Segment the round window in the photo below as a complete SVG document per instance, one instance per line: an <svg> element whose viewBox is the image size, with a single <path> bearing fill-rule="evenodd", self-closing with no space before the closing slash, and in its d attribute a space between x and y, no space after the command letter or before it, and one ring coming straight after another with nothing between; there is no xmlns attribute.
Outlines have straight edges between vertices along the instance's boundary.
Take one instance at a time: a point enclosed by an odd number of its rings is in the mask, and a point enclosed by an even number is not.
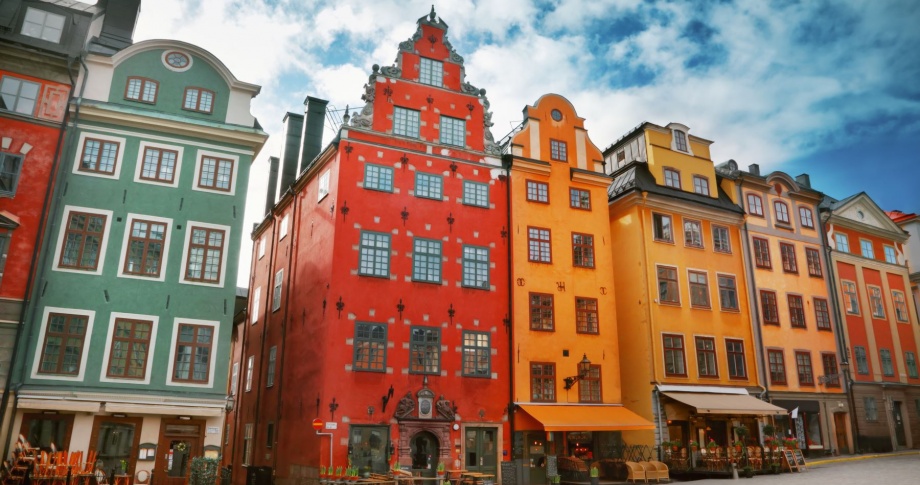
<svg viewBox="0 0 920 485"><path fill-rule="evenodd" d="M167 64L175 68L184 68L189 65L189 59L186 55L179 52L171 52L167 54L166 59Z"/></svg>
<svg viewBox="0 0 920 485"><path fill-rule="evenodd" d="M557 121L561 121L562 119L562 113L557 109L553 109L551 112L551 116L553 120Z"/></svg>

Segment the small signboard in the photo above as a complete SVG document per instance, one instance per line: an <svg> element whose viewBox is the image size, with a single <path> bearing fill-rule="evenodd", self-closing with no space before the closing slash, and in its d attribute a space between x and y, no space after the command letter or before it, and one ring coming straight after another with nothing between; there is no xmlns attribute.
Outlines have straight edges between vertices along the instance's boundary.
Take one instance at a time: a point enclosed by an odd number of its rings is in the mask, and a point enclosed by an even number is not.
<svg viewBox="0 0 920 485"><path fill-rule="evenodd" d="M333 430L337 429L337 422L326 422L325 425L325 429L329 430Z"/></svg>
<svg viewBox="0 0 920 485"><path fill-rule="evenodd" d="M515 469L514 462L510 461L501 461L501 485L517 485Z"/></svg>
<svg viewBox="0 0 920 485"><path fill-rule="evenodd" d="M793 450L797 467L801 471L807 471L805 460L801 448Z"/></svg>
<svg viewBox="0 0 920 485"><path fill-rule="evenodd" d="M546 456L546 476L549 477L558 475L557 461L557 457L554 455Z"/></svg>
<svg viewBox="0 0 920 485"><path fill-rule="evenodd" d="M784 464L789 471L795 471L799 472L803 471L807 471L807 468L803 454L800 448L793 450L783 450L783 456Z"/></svg>

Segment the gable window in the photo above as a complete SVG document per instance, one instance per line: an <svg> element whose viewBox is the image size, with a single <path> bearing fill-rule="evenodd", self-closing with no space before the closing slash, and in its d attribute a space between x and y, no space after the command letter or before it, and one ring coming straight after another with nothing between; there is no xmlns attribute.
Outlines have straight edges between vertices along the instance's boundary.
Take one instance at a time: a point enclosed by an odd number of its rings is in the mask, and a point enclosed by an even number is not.
<svg viewBox="0 0 920 485"><path fill-rule="evenodd" d="M685 366L684 343L683 336L674 334L663 334L663 346L665 365L665 374L669 376L679 376L684 377L687 375Z"/></svg>
<svg viewBox="0 0 920 485"><path fill-rule="evenodd" d="M848 241L848 235L840 233L836 233L835 236L836 249L841 252L849 253L850 251Z"/></svg>
<svg viewBox="0 0 920 485"><path fill-rule="evenodd" d="M106 215L74 211L70 211L66 218L66 224L64 229L63 244L60 253L59 267L71 269L96 271L100 259L100 255L104 250L103 242L107 219Z"/></svg>
<svg viewBox="0 0 920 485"><path fill-rule="evenodd" d="M808 270L810 276L821 277L823 276L822 266L820 253L817 249L811 248L805 248Z"/></svg>
<svg viewBox="0 0 920 485"><path fill-rule="evenodd" d="M858 297L855 283L846 280L842 280L841 283L845 308L848 314L859 314L859 310Z"/></svg>
<svg viewBox="0 0 920 485"><path fill-rule="evenodd" d="M87 330L88 319L87 315L79 315L56 313L49 313L47 323L38 370L40 374L78 375L80 371L85 339Z"/></svg>
<svg viewBox="0 0 920 485"><path fill-rule="evenodd" d="M664 168L665 185L672 188L681 189L680 174L677 170L670 168Z"/></svg>
<svg viewBox="0 0 920 485"><path fill-rule="evenodd" d="M594 256L593 235L574 233L572 235L573 259L573 265L577 267L594 268Z"/></svg>
<svg viewBox="0 0 920 485"><path fill-rule="evenodd" d="M880 349L879 353L883 372L884 376L893 377L895 373L894 374L894 369L891 354L889 349Z"/></svg>
<svg viewBox="0 0 920 485"><path fill-rule="evenodd" d="M365 323L357 322L355 328L353 369L357 371L382 372L386 372L387 330L387 326L382 324L372 323Z"/></svg>
<svg viewBox="0 0 920 485"><path fill-rule="evenodd" d="M175 169L178 157L178 151L150 147L146 147L144 151L143 160L143 164L140 176L140 179L161 182L172 183L175 175Z"/></svg>
<svg viewBox="0 0 920 485"><path fill-rule="evenodd" d="M274 277L273 289L272 298L272 312L278 311L281 306L282 295L283 279L284 269L282 268L277 271Z"/></svg>
<svg viewBox="0 0 920 485"><path fill-rule="evenodd" d="M158 91L158 82L151 79L136 77L129 77L126 87L125 95L125 99L151 104L155 104L157 99Z"/></svg>
<svg viewBox="0 0 920 485"><path fill-rule="evenodd" d="M806 328L803 299L800 295L787 295L787 299L790 313L790 323L792 327Z"/></svg>
<svg viewBox="0 0 920 485"><path fill-rule="evenodd" d="M555 363L546 363L532 362L530 366L531 396L531 401L536 402L555 402Z"/></svg>
<svg viewBox="0 0 920 485"><path fill-rule="evenodd" d="M790 221L788 207L784 202L778 201L774 201L774 210L777 223L790 224Z"/></svg>
<svg viewBox="0 0 920 485"><path fill-rule="evenodd" d="M554 311L553 304L554 302L553 295L536 293L530 292L529 297L530 330L554 331Z"/></svg>
<svg viewBox="0 0 920 485"><path fill-rule="evenodd" d="M22 27L21 34L26 36L43 40L59 44L65 23L65 16L48 12L28 6Z"/></svg>
<svg viewBox="0 0 920 485"><path fill-rule="evenodd" d="M748 194L747 197L748 208L748 212L752 215L763 217L763 212L762 201L761 197L755 194Z"/></svg>
<svg viewBox="0 0 920 485"><path fill-rule="evenodd" d="M591 365L586 375L580 379L578 383L579 389L579 402L584 403L598 403L602 402L601 375L601 370L600 365Z"/></svg>
<svg viewBox="0 0 920 485"><path fill-rule="evenodd" d="M393 134L415 138L419 138L420 115L419 111L396 106L394 110L393 118L394 122L393 129Z"/></svg>
<svg viewBox="0 0 920 485"><path fill-rule="evenodd" d="M440 200L442 199L442 188L443 182L442 177L435 175L418 172L416 173L415 190L415 195L419 197Z"/></svg>
<svg viewBox="0 0 920 485"><path fill-rule="evenodd" d="M206 89L194 87L185 88L183 107L183 109L209 114L212 113L214 94L214 92Z"/></svg>
<svg viewBox="0 0 920 485"><path fill-rule="evenodd" d="M690 247L703 248L702 239L702 233L701 222L690 220L684 220L684 232L685 246Z"/></svg>
<svg viewBox="0 0 920 485"><path fill-rule="evenodd" d="M22 156L9 153L0 152L0 196L14 196L17 190L23 158Z"/></svg>
<svg viewBox="0 0 920 485"><path fill-rule="evenodd" d="M441 241L419 238L415 238L413 244L413 270L412 277L413 281L440 283L441 279Z"/></svg>
<svg viewBox="0 0 920 485"><path fill-rule="evenodd" d="M770 380L772 384L780 384L785 385L787 381L786 376L784 360L784 355L782 350L778 350L768 349L768 356L770 376Z"/></svg>
<svg viewBox="0 0 920 485"><path fill-rule="evenodd" d="M441 115L440 120L440 142L443 144L463 147L465 144L465 120Z"/></svg>
<svg viewBox="0 0 920 485"><path fill-rule="evenodd" d="M489 208L489 188L488 184L469 181L463 181L463 204L486 208Z"/></svg>
<svg viewBox="0 0 920 485"><path fill-rule="evenodd" d="M690 297L691 307L710 308L708 284L708 275L704 272L692 271L688 271L690 291Z"/></svg>
<svg viewBox="0 0 920 485"><path fill-rule="evenodd" d="M868 396L864 397L864 402L865 416L867 421L878 421L878 412L877 403L875 397Z"/></svg>
<svg viewBox="0 0 920 485"><path fill-rule="evenodd" d="M440 328L413 326L410 331L410 359L409 372L413 374L440 374L440 369L441 342L440 339Z"/></svg>
<svg viewBox="0 0 920 485"><path fill-rule="evenodd" d="M784 271L790 273L797 273L797 265L794 245L786 243L780 242L781 257Z"/></svg>
<svg viewBox="0 0 920 485"><path fill-rule="evenodd" d="M710 195L709 188L709 183L708 178L694 174L693 178L694 192L703 195L708 196Z"/></svg>
<svg viewBox="0 0 920 485"><path fill-rule="evenodd" d="M885 318L884 305L880 288L876 286L868 286L869 300L872 316L876 318L883 319Z"/></svg>
<svg viewBox="0 0 920 485"><path fill-rule="evenodd" d="M544 203L548 203L548 185L545 183L527 180L526 183L526 197L528 201L531 201Z"/></svg>
<svg viewBox="0 0 920 485"><path fill-rule="evenodd" d="M252 305L250 315L250 320L251 324L256 324L258 320L259 313L261 306L261 286L255 288L252 298Z"/></svg>
<svg viewBox="0 0 920 485"><path fill-rule="evenodd" d="M864 239L860 239L860 243L861 251L862 256L870 259L874 259L874 250L872 242L869 240Z"/></svg>
<svg viewBox="0 0 920 485"><path fill-rule="evenodd" d="M835 354L831 353L822 353L821 355L824 373L824 377L826 380L826 385L829 387L840 387L840 383L837 363Z"/></svg>
<svg viewBox="0 0 920 485"><path fill-rule="evenodd" d="M252 388L252 382L254 363L254 356L249 356L247 359L247 363L244 388L246 392L250 392Z"/></svg>
<svg viewBox="0 0 920 485"><path fill-rule="evenodd" d="M234 169L234 161L230 159L225 159L209 156L202 156L200 166L200 171L198 179L198 187L208 189L223 191L230 191L232 186L232 177Z"/></svg>
<svg viewBox="0 0 920 485"><path fill-rule="evenodd" d="M101 140L90 138L85 138L79 169L81 171L98 173L110 175L115 173L116 162L120 145L116 142Z"/></svg>
<svg viewBox="0 0 920 485"><path fill-rule="evenodd" d="M469 377L490 377L491 373L491 355L490 336L488 332L463 331L462 336L463 341L462 352L462 375Z"/></svg>
<svg viewBox="0 0 920 485"><path fill-rule="evenodd" d="M156 277L160 276L167 230L167 223L133 219L131 223L123 269L125 274Z"/></svg>
<svg viewBox="0 0 920 485"><path fill-rule="evenodd" d="M379 165L367 164L365 167L365 175L363 187L367 189L391 192L393 191L393 175L394 171L392 167L381 166Z"/></svg>
<svg viewBox="0 0 920 485"><path fill-rule="evenodd" d="M915 354L909 351L905 353L905 364L907 368L909 377L914 379L918 379L918 369Z"/></svg>
<svg viewBox="0 0 920 485"><path fill-rule="evenodd" d="M745 358L744 347L743 340L725 339L728 365L728 372L730 378L742 379L747 378Z"/></svg>
<svg viewBox="0 0 920 485"><path fill-rule="evenodd" d="M713 338L705 337L696 337L696 346L698 366L698 372L700 377L718 377L718 372L715 349L715 342Z"/></svg>
<svg viewBox="0 0 920 485"><path fill-rule="evenodd" d="M814 228L813 214L810 208L804 207L800 207L799 209L800 223L802 227L807 228Z"/></svg>
<svg viewBox="0 0 920 485"><path fill-rule="evenodd" d="M734 276L724 275L718 275L719 292L720 296L721 310L739 310L737 294L736 281Z"/></svg>
<svg viewBox="0 0 920 485"><path fill-rule="evenodd" d="M573 208L587 210L591 210L590 192L582 189L570 188L570 207Z"/></svg>
<svg viewBox="0 0 920 485"><path fill-rule="evenodd" d="M688 152L688 148L686 134L685 132L678 130L672 130L673 134L675 147L676 149L684 152Z"/></svg>
<svg viewBox="0 0 920 485"><path fill-rule="evenodd" d="M798 376L799 384L803 385L814 386L814 379L811 361L811 357L810 352L804 351L796 351L795 356Z"/></svg>
<svg viewBox="0 0 920 485"><path fill-rule="evenodd" d="M465 245L463 247L462 271L463 275L462 286L467 287L486 289L490 289L489 270L489 248Z"/></svg>
<svg viewBox="0 0 920 485"><path fill-rule="evenodd" d="M550 149L551 159L557 161L567 162L567 144L566 142L553 139L550 139Z"/></svg>
<svg viewBox="0 0 920 485"><path fill-rule="evenodd" d="M419 82L423 84L439 87L443 87L443 62L421 57L419 69L420 71Z"/></svg>
<svg viewBox="0 0 920 485"><path fill-rule="evenodd" d="M868 362L867 355L865 347L859 346L854 347L854 351L857 369L857 374L868 374L869 372Z"/></svg>
<svg viewBox="0 0 920 485"><path fill-rule="evenodd" d="M661 214L653 213L653 227L654 239L658 241L669 242L673 242L672 223L671 216Z"/></svg>
<svg viewBox="0 0 920 485"><path fill-rule="evenodd" d="M828 302L826 299L820 298L814 298L814 302L816 322L817 329L822 330L831 330L830 316Z"/></svg>
<svg viewBox="0 0 920 485"><path fill-rule="evenodd" d="M727 227L712 225L713 247L714 251L726 253L731 253L731 249L729 231Z"/></svg>
<svg viewBox="0 0 920 485"><path fill-rule="evenodd" d="M884 257L886 262L892 264L897 264L896 252L894 247L886 245L883 246Z"/></svg>
<svg viewBox="0 0 920 485"><path fill-rule="evenodd" d="M32 82L6 75L0 80L0 97L3 103L3 109L26 115L33 116L41 87L39 83Z"/></svg>
<svg viewBox="0 0 920 485"><path fill-rule="evenodd" d="M371 276L385 277L389 277L390 238L390 234L361 231L359 251L359 274Z"/></svg>
<svg viewBox="0 0 920 485"><path fill-rule="evenodd" d="M680 304L677 269L673 267L659 265L657 268L657 273L659 292L659 299L660 303L676 304Z"/></svg>
<svg viewBox="0 0 920 485"><path fill-rule="evenodd" d="M530 262L548 263L552 263L551 246L551 234L550 229L532 227L528 227L528 258Z"/></svg>
<svg viewBox="0 0 920 485"><path fill-rule="evenodd" d="M213 228L191 226L185 277L186 281L217 283L221 281L224 246L226 235L224 230Z"/></svg>
<svg viewBox="0 0 920 485"><path fill-rule="evenodd" d="M896 318L899 322L908 322L909 320L905 298L905 294L901 291L893 290L892 293L893 306L894 306Z"/></svg>
<svg viewBox="0 0 920 485"><path fill-rule="evenodd" d="M211 354L214 328L205 325L180 324L176 346L173 376L174 381L205 383L209 381Z"/></svg>
<svg viewBox="0 0 920 485"><path fill-rule="evenodd" d="M775 292L766 290L760 290L762 316L764 324L772 324L779 325L777 302Z"/></svg>
<svg viewBox="0 0 920 485"><path fill-rule="evenodd" d="M589 298L576 297L575 301L576 305L576 333L599 334L598 302L597 299Z"/></svg>
<svg viewBox="0 0 920 485"><path fill-rule="evenodd" d="M756 237L752 238L753 244L755 263L757 267L768 269L772 268L769 246L768 240Z"/></svg>

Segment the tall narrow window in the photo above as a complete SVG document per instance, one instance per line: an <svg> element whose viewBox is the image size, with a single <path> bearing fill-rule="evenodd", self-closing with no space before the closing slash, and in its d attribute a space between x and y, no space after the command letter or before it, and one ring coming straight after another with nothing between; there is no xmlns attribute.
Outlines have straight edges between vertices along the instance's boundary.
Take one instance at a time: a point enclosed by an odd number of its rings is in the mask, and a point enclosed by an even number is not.
<svg viewBox="0 0 920 485"><path fill-rule="evenodd" d="M726 344L729 378L743 379L747 378L745 358L744 347L743 340L726 339Z"/></svg>
<svg viewBox="0 0 920 485"><path fill-rule="evenodd" d="M696 337L696 344L698 367L699 377L718 377L718 372L715 349L715 342L713 338L705 337Z"/></svg>
<svg viewBox="0 0 920 485"><path fill-rule="evenodd" d="M881 289L876 286L867 286L871 311L874 318L885 319L884 302L883 304Z"/></svg>
<svg viewBox="0 0 920 485"><path fill-rule="evenodd" d="M178 151L150 147L146 147L144 151L143 162L140 179L161 182L172 183L174 180L175 171L178 155Z"/></svg>
<svg viewBox="0 0 920 485"><path fill-rule="evenodd" d="M772 324L779 325L778 308L777 306L776 293L772 291L764 290L760 290L761 306L761 312L764 324Z"/></svg>
<svg viewBox="0 0 920 485"><path fill-rule="evenodd" d="M408 109L396 106L394 110L393 118L394 122L393 127L393 134L415 138L419 138L420 111Z"/></svg>
<svg viewBox="0 0 920 485"><path fill-rule="evenodd" d="M598 302L597 299L589 298L576 297L576 329L578 333L599 334Z"/></svg>
<svg viewBox="0 0 920 485"><path fill-rule="evenodd" d="M824 374L824 378L826 386L831 387L840 387L840 383L837 364L836 355L832 353L822 353L821 355Z"/></svg>
<svg viewBox="0 0 920 485"><path fill-rule="evenodd" d="M786 376L783 351L770 349L768 352L768 357L769 363L771 384L779 384L784 385L787 383Z"/></svg>
<svg viewBox="0 0 920 485"><path fill-rule="evenodd" d="M489 248L466 245L463 245L463 252L462 267L463 277L462 286L483 289L490 289L489 270Z"/></svg>
<svg viewBox="0 0 920 485"><path fill-rule="evenodd" d="M774 201L774 210L777 223L790 224L790 219L789 215L788 206L784 202L780 201Z"/></svg>
<svg viewBox="0 0 920 485"><path fill-rule="evenodd" d="M214 92L206 89L194 87L190 87L185 89L183 105L183 109L210 114L212 112L214 96Z"/></svg>
<svg viewBox="0 0 920 485"><path fill-rule="evenodd" d="M246 466L251 465L252 461L252 451L253 429L253 423L246 423L244 427L243 447L242 456L242 464Z"/></svg>
<svg viewBox="0 0 920 485"><path fill-rule="evenodd" d="M863 398L864 400L864 404L866 421L874 422L878 420L878 411L876 399L875 397L867 396Z"/></svg>
<svg viewBox="0 0 920 485"><path fill-rule="evenodd" d="M907 368L909 377L914 379L918 379L918 368L915 355L913 352L907 351L909 352L905 352L905 364Z"/></svg>
<svg viewBox="0 0 920 485"><path fill-rule="evenodd" d="M257 323L260 310L261 306L261 286L255 288L252 298L252 305L250 315L251 324L255 324Z"/></svg>
<svg viewBox="0 0 920 485"><path fill-rule="evenodd" d="M119 147L119 143L116 142L86 138L84 144L79 167L80 171L105 174L114 174Z"/></svg>
<svg viewBox="0 0 920 485"><path fill-rule="evenodd" d="M858 297L855 283L851 281L842 280L841 283L842 290L845 309L848 314L859 314L859 310Z"/></svg>
<svg viewBox="0 0 920 485"><path fill-rule="evenodd" d="M888 349L880 349L879 352L881 364L884 376L891 377L895 375L893 363L890 350Z"/></svg>
<svg viewBox="0 0 920 485"><path fill-rule="evenodd" d="M281 307L282 294L283 278L284 269L282 268L277 271L274 277L273 291L272 296L272 311L278 311Z"/></svg>
<svg viewBox="0 0 920 485"><path fill-rule="evenodd" d="M708 282L708 275L704 272L692 271L688 271L690 290L690 298L691 306L695 307L710 308Z"/></svg>
<svg viewBox="0 0 920 485"><path fill-rule="evenodd" d="M55 313L49 313L39 365L38 374L78 375L80 371L88 320L87 316Z"/></svg>
<svg viewBox="0 0 920 485"><path fill-rule="evenodd" d="M831 330L830 316L828 302L826 299L820 298L814 298L814 303L817 329L822 330Z"/></svg>
<svg viewBox="0 0 920 485"><path fill-rule="evenodd" d="M492 374L490 368L491 355L490 336L488 332L463 331L462 337L463 341L462 354L462 375L469 377L488 377Z"/></svg>
<svg viewBox="0 0 920 485"><path fill-rule="evenodd" d="M203 156L200 165L200 169L198 181L198 187L208 189L223 191L230 191L232 184L232 180L234 164L234 160L207 156Z"/></svg>
<svg viewBox="0 0 920 485"><path fill-rule="evenodd" d="M231 381L230 396L236 396L238 391L239 383L240 362L234 362L232 366L231 377Z"/></svg>
<svg viewBox="0 0 920 485"><path fill-rule="evenodd" d="M439 87L443 87L443 62L422 57L420 58L419 73L419 82L423 84Z"/></svg>
<svg viewBox="0 0 920 485"><path fill-rule="evenodd" d="M784 271L791 273L797 273L797 263L794 245L786 243L780 242L781 257Z"/></svg>
<svg viewBox="0 0 920 485"><path fill-rule="evenodd" d="M277 346L271 346L269 350L267 370L266 381L266 387L273 387L275 379L276 366L277 352Z"/></svg>
<svg viewBox="0 0 920 485"><path fill-rule="evenodd" d="M673 130L674 141L676 149L684 152L688 152L688 148L686 134L682 131L677 130Z"/></svg>
<svg viewBox="0 0 920 485"><path fill-rule="evenodd" d="M131 226L124 265L124 273L141 276L159 277L160 273L167 228L166 223L140 220L131 220Z"/></svg>
<svg viewBox="0 0 920 485"><path fill-rule="evenodd" d="M441 283L441 241L429 239L415 238L413 242L413 265L412 280L417 281L435 283Z"/></svg>
<svg viewBox="0 0 920 485"><path fill-rule="evenodd" d="M389 277L390 238L389 234L369 232L363 231L361 235L359 251L359 274L371 276L385 277Z"/></svg>
<svg viewBox="0 0 920 485"><path fill-rule="evenodd" d="M718 275L719 289L721 308L723 310L739 310L736 281L734 276L724 275Z"/></svg>
<svg viewBox="0 0 920 485"><path fill-rule="evenodd" d="M663 334L663 346L665 365L665 374L669 376L686 376L683 336L672 334Z"/></svg>
<svg viewBox="0 0 920 485"><path fill-rule="evenodd" d="M386 372L387 326L383 324L369 323L359 323L355 325L353 369L357 371Z"/></svg>
<svg viewBox="0 0 920 485"><path fill-rule="evenodd" d="M669 242L673 242L672 221L670 215L657 214L653 214L653 225L654 239L658 241Z"/></svg>
<svg viewBox="0 0 920 485"><path fill-rule="evenodd" d="M854 352L858 374L863 374L865 375L869 373L868 361L865 347L859 346L854 346Z"/></svg>
<svg viewBox="0 0 920 485"><path fill-rule="evenodd" d="M528 227L528 258L530 262L548 263L552 263L551 250L551 238L550 229L532 227Z"/></svg>
<svg viewBox="0 0 920 485"><path fill-rule="evenodd" d="M810 276L823 277L823 273L820 253L817 249L809 248L805 248L806 256L807 257L808 271Z"/></svg>
<svg viewBox="0 0 920 485"><path fill-rule="evenodd" d="M748 208L748 212L752 215L763 217L763 211L762 200L760 196L755 194L748 194L747 197Z"/></svg>
<svg viewBox="0 0 920 485"><path fill-rule="evenodd" d="M0 196L15 196L22 167L23 156L19 155L0 152Z"/></svg>
<svg viewBox="0 0 920 485"><path fill-rule="evenodd" d="M573 265L579 267L594 268L594 248L593 243L594 239L592 235L573 233L572 236L573 260Z"/></svg>
<svg viewBox="0 0 920 485"><path fill-rule="evenodd" d="M566 162L567 160L567 142L552 139L550 140L551 156L551 160Z"/></svg>
<svg viewBox="0 0 920 485"><path fill-rule="evenodd" d="M409 372L413 374L440 374L440 361L441 349L440 328L430 327L413 326L410 331L410 355Z"/></svg>
<svg viewBox="0 0 920 485"><path fill-rule="evenodd" d="M465 120L450 117L441 115L440 120L440 142L443 144L463 147L465 144L465 138L466 134L465 127Z"/></svg>
<svg viewBox="0 0 920 485"><path fill-rule="evenodd" d="M702 229L700 221L690 220L684 220L683 223L685 246L690 247L703 248L702 237Z"/></svg>
<svg viewBox="0 0 920 485"><path fill-rule="evenodd" d="M772 268L772 265L770 256L769 243L767 239L755 237L752 239L753 243L753 248L756 266L759 267L768 269Z"/></svg>
<svg viewBox="0 0 920 485"><path fill-rule="evenodd" d="M531 394L531 401L536 402L555 402L555 364L551 363L532 362L530 366Z"/></svg>
<svg viewBox="0 0 920 485"><path fill-rule="evenodd" d="M554 318L553 295L549 294L533 293L529 293L530 330L554 331Z"/></svg>
<svg viewBox="0 0 920 485"><path fill-rule="evenodd" d="M659 299L660 303L680 304L677 269L673 267L663 266L657 266L657 273L659 292Z"/></svg>
<svg viewBox="0 0 920 485"><path fill-rule="evenodd" d="M602 402L601 375L601 370L600 365L591 365L589 370L585 376L580 379L578 383L579 389L579 402L584 403L598 403Z"/></svg>
<svg viewBox="0 0 920 485"><path fill-rule="evenodd" d="M202 325L180 324L176 341L175 356L173 375L173 381L207 383L209 379L214 327Z"/></svg>
<svg viewBox="0 0 920 485"><path fill-rule="evenodd" d="M190 234L185 280L192 281L215 283L220 281L224 243L226 236L225 231L219 229L198 227L192 226L190 230Z"/></svg>
<svg viewBox="0 0 920 485"><path fill-rule="evenodd" d="M802 227L807 228L814 228L813 214L810 208L804 207L800 207L799 209L800 223Z"/></svg>
<svg viewBox="0 0 920 485"><path fill-rule="evenodd" d="M906 304L905 295L902 291L892 290L892 299L895 311L897 321L902 322L909 322L909 318Z"/></svg>
<svg viewBox="0 0 920 485"><path fill-rule="evenodd" d="M693 175L694 192L701 195L710 196L709 187L709 183L708 178L698 175Z"/></svg>
<svg viewBox="0 0 920 485"><path fill-rule="evenodd" d="M790 323L792 327L804 328L806 327L803 299L800 295L787 295L787 299L790 313Z"/></svg>
<svg viewBox="0 0 920 485"><path fill-rule="evenodd" d="M850 252L848 240L848 235L840 233L836 233L835 236L836 249L841 252L848 253Z"/></svg>
<svg viewBox="0 0 920 485"><path fill-rule="evenodd" d="M864 239L860 239L860 243L861 253L863 257L870 259L875 259L874 253L874 249L872 241Z"/></svg>
<svg viewBox="0 0 920 485"><path fill-rule="evenodd" d="M64 268L82 270L96 270L99 260L106 223L106 215L70 211L66 220L66 225L64 230L63 245L60 256L59 267Z"/></svg>
<svg viewBox="0 0 920 485"><path fill-rule="evenodd" d="M888 263L893 264L897 264L897 259L895 250L893 246L884 245L883 248L885 260Z"/></svg>
<svg viewBox="0 0 920 485"><path fill-rule="evenodd" d="M680 173L676 170L671 168L665 168L664 173L665 185L672 188L681 189L680 177Z"/></svg>
<svg viewBox="0 0 920 485"><path fill-rule="evenodd" d="M713 247L714 251L726 253L731 253L731 248L729 232L727 227L712 225Z"/></svg>
<svg viewBox="0 0 920 485"><path fill-rule="evenodd" d="M526 197L528 201L548 203L548 185L545 183L527 180L526 183Z"/></svg>
<svg viewBox="0 0 920 485"><path fill-rule="evenodd" d="M799 384L801 385L814 386L814 377L812 367L810 352L804 351L796 351L795 356L798 376Z"/></svg>
<svg viewBox="0 0 920 485"><path fill-rule="evenodd" d="M144 103L155 104L157 98L158 82L151 79L136 77L129 77L126 87L125 95L125 99Z"/></svg>
<svg viewBox="0 0 920 485"><path fill-rule="evenodd" d="M582 189L570 188L570 207L573 208L587 210L591 210L591 205L590 192Z"/></svg>
<svg viewBox="0 0 920 485"><path fill-rule="evenodd" d="M250 355L247 359L246 368L245 383L244 388L246 392L250 392L252 388L252 382L254 367L254 356Z"/></svg>

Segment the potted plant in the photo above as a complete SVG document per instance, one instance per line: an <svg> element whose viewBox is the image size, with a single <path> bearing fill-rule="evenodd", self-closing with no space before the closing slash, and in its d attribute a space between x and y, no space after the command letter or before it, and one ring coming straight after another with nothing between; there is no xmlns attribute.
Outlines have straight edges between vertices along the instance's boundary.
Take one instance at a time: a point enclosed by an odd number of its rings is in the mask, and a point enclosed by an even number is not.
<svg viewBox="0 0 920 485"><path fill-rule="evenodd" d="M327 475L326 468L324 465L320 465L318 474L319 476L319 480L321 485L326 485L327 481Z"/></svg>
<svg viewBox="0 0 920 485"><path fill-rule="evenodd" d="M591 485L599 485L599 470L597 466L592 466L590 469L590 477Z"/></svg>
<svg viewBox="0 0 920 485"><path fill-rule="evenodd" d="M663 440L660 445L662 452L665 452L671 448L671 442L667 440Z"/></svg>
<svg viewBox="0 0 920 485"><path fill-rule="evenodd" d="M718 449L718 444L712 439L706 444L708 451L713 452L717 447Z"/></svg>
<svg viewBox="0 0 920 485"><path fill-rule="evenodd" d="M551 478L551 483L554 485L559 485L561 481L561 475L553 475Z"/></svg>
<svg viewBox="0 0 920 485"><path fill-rule="evenodd" d="M781 465L778 463L772 463L770 464L771 472L774 474L779 474L781 470Z"/></svg>
<svg viewBox="0 0 920 485"><path fill-rule="evenodd" d="M699 447L699 443L698 442L694 440L690 440L689 443L688 443L691 449L691 451L695 452L697 451Z"/></svg>
<svg viewBox="0 0 920 485"><path fill-rule="evenodd" d="M748 437L749 432L748 428L746 426L742 425L735 428L735 433L740 441L744 442L747 435Z"/></svg>
<svg viewBox="0 0 920 485"><path fill-rule="evenodd" d="M766 440L766 436L767 437L773 438L775 434L775 427L772 425L768 424L763 426L762 430Z"/></svg>
<svg viewBox="0 0 920 485"><path fill-rule="evenodd" d="M436 469L437 477L438 478L442 480L444 479L446 473L445 469L445 465L443 462L439 462Z"/></svg>
<svg viewBox="0 0 920 485"><path fill-rule="evenodd" d="M743 448L743 442L740 440L735 440L733 444L735 448L736 452L741 452Z"/></svg>
<svg viewBox="0 0 920 485"><path fill-rule="evenodd" d="M786 448L794 450L795 448L796 450L797 440L793 438L786 438L788 439L784 439L784 444Z"/></svg>
<svg viewBox="0 0 920 485"><path fill-rule="evenodd" d="M752 478L754 475L754 468L748 465L743 468L743 473L744 477L748 478Z"/></svg>

